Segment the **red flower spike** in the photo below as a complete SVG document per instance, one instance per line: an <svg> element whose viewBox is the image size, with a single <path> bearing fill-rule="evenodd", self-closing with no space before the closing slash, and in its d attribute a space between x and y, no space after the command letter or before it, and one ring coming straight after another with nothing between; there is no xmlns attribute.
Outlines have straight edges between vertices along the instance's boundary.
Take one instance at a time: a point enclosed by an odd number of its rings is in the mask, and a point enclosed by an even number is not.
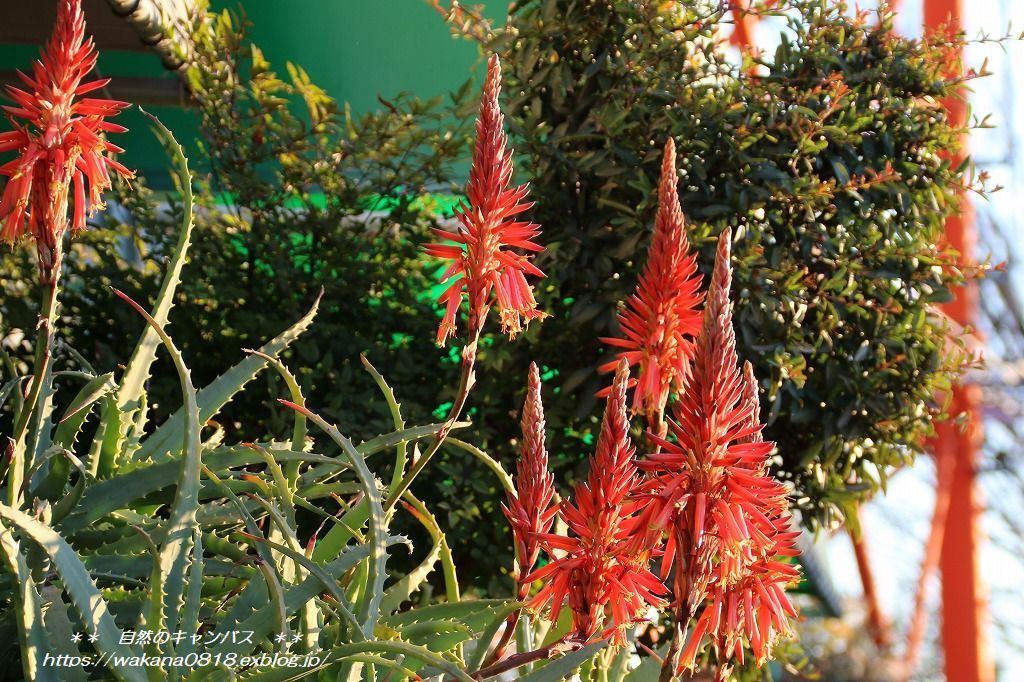
<svg viewBox="0 0 1024 682"><path fill-rule="evenodd" d="M526 275L545 277L528 256L511 250L538 252L544 250L535 240L540 234L539 225L514 218L534 205L525 201L528 186L509 187L513 175L512 152L506 149L507 141L498 101L501 79L499 59L495 53L490 59L476 127L476 139L467 193L468 203L455 212L462 227L456 234L436 229L435 235L449 243L430 244L424 249L428 254L451 262L441 279L452 282L438 300L445 305L445 313L437 334L437 343L443 346L448 337L455 335L457 315L464 297L469 301L469 328L476 329L482 326L490 308L497 306L503 332L513 337L531 320L546 317L539 309Z"/></svg>
<svg viewBox="0 0 1024 682"><path fill-rule="evenodd" d="M677 390L683 385L686 367L693 351L693 341L700 329L701 280L695 254L690 252L682 212L678 198L675 146L671 138L665 143L659 188L659 204L654 233L647 260L635 291L618 317L622 338L601 338L606 343L622 350L617 356L638 367L638 377L634 383L633 412L646 414L653 430L660 430L660 421L673 386ZM618 363L617 359L602 366L600 371L614 371ZM606 389L598 395L608 395Z"/></svg>
<svg viewBox="0 0 1024 682"><path fill-rule="evenodd" d="M642 521L647 532L636 537L634 547L652 544L651 535L667 534L664 569L675 568L674 588L678 619L685 621L700 613L680 657L680 671L693 667L706 638L714 643L720 664L726 666L733 657L742 663L745 645L750 647L758 664L766 661L775 642L790 633L789 619L796 613L783 590L800 576L796 567L776 558L795 555L796 532L791 532L787 489L768 472L768 458L775 445L762 439L757 384L749 362L740 370L732 321L730 245L731 233L727 230L720 237L701 328L687 374L687 383L668 423L675 441L652 435L652 439L661 449L640 465L653 476L643 497L648 501Z"/></svg>
<svg viewBox="0 0 1024 682"><path fill-rule="evenodd" d="M652 552L646 548L636 551L629 545L638 530L638 505L633 496L641 480L634 459L635 450L629 438L626 399L629 369L625 359L620 364L608 398L600 433L587 480L575 488L575 504L563 501L558 510L570 530L569 537L547 534L540 537L552 561L529 576L529 580L544 579L545 585L529 604L537 611L551 603L551 621L556 621L566 599L572 612L573 626L570 639L583 642L599 637L611 637L614 645L625 645L625 631L627 627L644 619L649 607L662 608L666 603L660 596L668 592L659 579L648 570Z"/></svg>
<svg viewBox="0 0 1024 682"><path fill-rule="evenodd" d="M525 600L529 593L530 582L525 579L536 564L540 551L540 536L549 532L557 512L557 506L552 505L554 494L553 477L548 467L548 457L545 445L545 425L541 393L541 381L536 363L530 363L528 387L521 418L522 440L516 475L517 493L509 493L507 506L503 505L503 510L512 528L519 559L517 578L519 600Z"/></svg>
<svg viewBox="0 0 1024 682"><path fill-rule="evenodd" d="M10 243L29 233L35 237L42 272L48 273L52 270L58 247L69 225L68 204L73 201L73 231L84 229L87 216L102 206L102 193L111 186L110 171L130 179L134 174L108 155L122 150L104 139L104 132L122 132L124 128L104 121L129 105L121 102L79 96L107 85L105 79L82 84L82 79L96 66L97 54L92 39L85 39L85 23L79 0L60 0L53 34L33 68L32 75L17 73L29 90L8 86L5 91L17 105L2 107L15 130L0 135L0 151L17 151L18 157L0 167L0 174L10 178L0 199L0 239Z"/></svg>

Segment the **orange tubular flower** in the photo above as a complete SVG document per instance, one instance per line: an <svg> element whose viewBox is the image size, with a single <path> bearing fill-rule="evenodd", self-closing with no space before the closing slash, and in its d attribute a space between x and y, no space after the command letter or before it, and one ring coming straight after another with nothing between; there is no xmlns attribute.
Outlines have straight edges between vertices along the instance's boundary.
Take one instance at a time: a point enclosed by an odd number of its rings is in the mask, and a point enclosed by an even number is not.
<svg viewBox="0 0 1024 682"><path fill-rule="evenodd" d="M523 440L521 444L516 477L517 494L509 493L507 506L503 505L503 510L512 527L519 561L517 579L519 600L523 600L528 596L530 582L525 579L536 564L540 550L540 536L550 532L558 507L552 504L554 493L553 477L548 467L548 457L545 445L545 425L541 395L541 383L538 369L535 363L530 364L527 396L524 403L521 422Z"/></svg>
<svg viewBox="0 0 1024 682"><path fill-rule="evenodd" d="M69 194L73 193L73 230L78 231L85 227L86 217L102 205L101 194L111 186L110 170L128 179L134 174L108 155L124 151L104 139L104 133L126 131L124 127L105 121L129 105L122 102L80 97L107 85L107 78L82 84L83 79L95 66L97 55L92 39L85 39L85 23L79 0L60 0L54 34L34 65L32 76L17 72L29 91L7 86L7 94L17 105L2 107L15 130L0 135L0 152L17 151L19 157L0 167L0 174L10 177L0 201L0 239L12 243L27 233L35 236L42 273L51 276L59 251L59 244L68 228Z"/></svg>
<svg viewBox="0 0 1024 682"><path fill-rule="evenodd" d="M476 128L476 139L467 193L469 203L456 212L462 228L457 234L435 229L437 237L452 243L431 244L426 247L427 254L452 262L442 276L442 281L453 280L438 300L445 305L445 314L437 333L437 343L442 346L455 332L457 315L464 296L469 300L469 326L472 334L478 333L492 304L498 308L503 332L513 337L531 320L546 317L539 309L526 275L545 277L527 256L509 249L538 252L543 248L533 240L540 234L539 225L513 218L532 207L532 202L524 203L529 188L525 185L509 188L513 172L511 150L506 150L507 139L503 127L503 117L498 102L501 80L500 64L497 55L491 55Z"/></svg>
<svg viewBox="0 0 1024 682"><path fill-rule="evenodd" d="M542 579L546 584L529 605L538 610L551 603L551 622L556 621L566 598L573 617L573 629L568 639L585 642L596 637L611 637L614 644L625 645L625 628L644 619L649 607L662 608L666 602L660 597L668 591L648 567L652 552L647 549L636 551L629 546L638 529L638 505L633 495L641 479L634 460L635 450L629 438L626 396L629 368L622 360L609 395L595 454L591 459L588 480L575 488L575 505L564 501L558 510L572 533L567 537L550 534L540 536L552 562L527 577L530 581Z"/></svg>
<svg viewBox="0 0 1024 682"><path fill-rule="evenodd" d="M654 477L644 522L657 533L667 532L664 572L675 566L674 589L678 620L684 624L710 599L698 619L679 661L681 669L692 668L705 636L710 638L723 662L735 657L742 661L744 646L751 647L759 664L768 658L773 643L790 631L789 618L796 614L783 588L800 577L795 566L780 559L796 555L794 544L797 533L789 531L790 519L786 488L768 473L768 458L775 444L762 440L756 380L748 363L741 372L736 351L729 291L731 282L730 231L721 234L701 330L697 342L687 384L668 424L676 442L651 435L661 449L641 465Z"/></svg>
<svg viewBox="0 0 1024 682"><path fill-rule="evenodd" d="M671 389L682 387L686 366L693 351L692 341L700 330L701 278L697 268L696 255L690 252L677 191L676 159L674 141L670 138L665 144L659 189L659 204L654 233L647 260L635 291L618 317L623 338L602 338L605 343L624 350L618 354L632 365L639 365L633 400L633 412L646 414L652 430L661 431L660 423ZM602 366L600 371L613 371L617 365L618 359Z"/></svg>

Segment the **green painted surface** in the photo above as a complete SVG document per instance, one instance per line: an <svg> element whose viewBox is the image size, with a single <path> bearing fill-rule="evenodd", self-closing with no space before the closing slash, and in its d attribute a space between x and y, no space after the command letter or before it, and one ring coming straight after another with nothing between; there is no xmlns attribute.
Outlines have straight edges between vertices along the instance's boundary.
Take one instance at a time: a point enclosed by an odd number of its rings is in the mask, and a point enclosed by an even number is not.
<svg viewBox="0 0 1024 682"><path fill-rule="evenodd" d="M439 14L422 0L213 0L214 9L241 9L252 25L250 34L279 73L285 73L285 62L291 61L305 68L314 81L340 102L348 101L356 115L379 107L378 94L386 99L407 91L424 98L445 94L459 86L473 71L482 69L478 47L471 41L453 38ZM166 187L165 156L148 129L148 122L136 110L124 113L122 123L133 130L117 143L126 148L125 163L142 171L155 187ZM158 77L172 78L154 54L107 51L100 56L99 71L106 76ZM195 159L197 128L195 114L180 107L152 107L148 109L162 119ZM38 54L38 48L22 45L0 45L0 69L28 68ZM485 4L492 18L500 17L507 3L502 0L488 0Z"/></svg>
<svg viewBox="0 0 1024 682"><path fill-rule="evenodd" d="M378 108L377 94L387 98L405 90L424 98L447 93L462 84L478 60L479 50L475 42L454 38L440 15L423 0L245 0L241 3L252 25L252 36L271 62L283 69L284 61L291 61L302 66L309 72L311 79L340 101L349 101L356 113ZM489 15L499 16L508 3L494 0L484 3L471 0L466 4L487 4ZM218 0L212 4L220 8L238 7L234 0Z"/></svg>

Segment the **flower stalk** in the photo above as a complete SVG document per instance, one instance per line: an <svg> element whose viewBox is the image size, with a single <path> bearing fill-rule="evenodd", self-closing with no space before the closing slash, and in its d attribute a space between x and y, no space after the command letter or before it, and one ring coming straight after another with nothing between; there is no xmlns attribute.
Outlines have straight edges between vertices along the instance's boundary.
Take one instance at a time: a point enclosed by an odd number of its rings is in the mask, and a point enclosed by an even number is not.
<svg viewBox="0 0 1024 682"><path fill-rule="evenodd" d="M670 680L693 667L706 638L711 641L718 655L720 673L727 674L732 660L744 661L744 646L750 646L759 665L765 661L777 639L790 632L789 619L796 614L783 589L799 577L798 569L784 559L796 555L786 488L768 472L768 458L775 445L762 439L756 378L749 363L741 369L736 351L729 290L731 285L730 230L721 234L703 319L685 386L668 422L672 440L649 434L660 448L641 465L651 476L644 523L651 532L665 535L663 573L673 569L675 629L660 679ZM638 536L638 546L647 546L651 537ZM687 628L697 618L687 639Z"/></svg>
<svg viewBox="0 0 1024 682"><path fill-rule="evenodd" d="M572 612L572 626L567 640L585 643L597 638L610 638L615 646L626 645L625 629L644 620L650 607L661 608L666 604L661 595L667 591L662 583L648 568L654 553L649 547L633 547L632 540L640 530L640 508L635 496L641 481L634 457L635 451L628 434L629 427L626 394L629 372L627 361L622 359L608 397L600 433L586 482L576 485L574 501L562 501L558 512L569 528L569 536L547 533L540 536L551 562L531 573L527 580L545 580L543 588L529 603L532 610L541 610L550 603L550 620L556 623L565 601Z"/></svg>
<svg viewBox="0 0 1024 682"><path fill-rule="evenodd" d="M462 228L457 232L434 231L445 242L427 245L424 250L428 254L450 262L441 279L450 283L439 299L446 309L436 337L437 344L443 346L456 332L456 321L464 299L468 302L469 338L461 353L461 371L458 391L443 427L424 454L418 458L391 493L385 505L389 512L437 452L461 415L475 380L475 364L479 342L488 313L493 306L498 309L502 331L513 338L532 320L547 317L539 309L526 275L544 277L528 256L510 249L536 253L544 248L534 240L540 234L539 225L515 219L534 204L524 201L529 190L526 184L510 188L513 172L512 151L508 149L503 117L499 104L501 69L498 55L491 54L476 125L476 138L467 192L468 203L455 212Z"/></svg>
<svg viewBox="0 0 1024 682"><path fill-rule="evenodd" d="M34 239L37 252L41 298L32 380L24 406L17 417L6 447L8 463L8 503L16 507L21 503L28 467L26 440L28 433L34 433L48 411L53 343L58 311L59 280L66 233L85 230L87 216L102 206L102 193L111 187L111 171L127 179L134 174L108 154L124 151L104 138L106 133L126 131L123 127L105 120L129 105L122 102L81 96L106 86L108 79L82 82L96 64L97 54L92 39L85 38L85 21L79 0L60 0L54 31L30 74L17 73L27 90L7 85L6 92L16 104L2 107L14 130L0 134L0 152L16 151L16 157L0 167L0 174L9 177L0 200L0 240L13 243L23 238Z"/></svg>
<svg viewBox="0 0 1024 682"><path fill-rule="evenodd" d="M539 370L534 362L529 369L527 394L523 407L521 420L522 438L519 458L517 462L516 491L509 491L507 503L501 507L513 530L516 563L515 576L518 601L525 602L529 596L531 583L528 579L539 558L541 547L541 536L551 530L558 508L552 503L555 495L553 477L549 469L545 441L546 437ZM513 612L506 621L504 630L488 661L493 663L503 658L522 617L522 608Z"/></svg>
<svg viewBox="0 0 1024 682"><path fill-rule="evenodd" d="M634 390L632 412L645 414L651 431L664 438L666 431L664 415L671 392L679 391L685 380L687 364L693 352L693 342L700 329L702 294L700 290L702 278L697 267L696 256L690 249L677 190L675 142L669 137L664 148L658 192L658 209L653 236L647 259L635 290L618 316L621 337L601 338L603 342L620 350L616 359L601 366L600 371L613 372L622 358L638 370L638 377L629 381ZM607 396L609 388L598 394Z"/></svg>

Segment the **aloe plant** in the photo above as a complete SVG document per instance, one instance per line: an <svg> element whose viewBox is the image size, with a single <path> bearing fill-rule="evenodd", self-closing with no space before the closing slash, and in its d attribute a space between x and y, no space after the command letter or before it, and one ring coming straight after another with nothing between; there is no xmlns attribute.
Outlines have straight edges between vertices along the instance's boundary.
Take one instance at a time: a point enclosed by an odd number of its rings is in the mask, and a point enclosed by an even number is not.
<svg viewBox="0 0 1024 682"><path fill-rule="evenodd" d="M279 356L314 322L319 300L301 319L204 387L196 388L168 327L169 313L186 260L192 227L191 179L184 154L170 132L153 117L157 131L171 151L183 205L181 233L157 297L148 310L122 291L114 290L147 324L122 373L97 373L87 366L49 374L43 390L53 394L53 381L80 381L79 393L38 431L21 493L12 497L10 470L4 480L4 500L18 499L18 504L0 504L0 537L12 607L2 617L17 620L25 679L38 680L120 679L124 680L219 679L282 680L314 675L340 679L373 678L388 671L400 678L442 674L456 680L473 680L467 670L479 668L489 640L519 604L509 599L461 601L456 570L443 532L431 512L409 491L400 474L409 468L410 450L466 426L459 421L406 427L395 393L365 357L364 366L377 383L394 420L395 430L357 445L308 407L297 381ZM292 437L256 443L226 443L203 429L247 382L268 368L281 374L290 393L282 403L294 413ZM388 574L388 553L409 540L389 530L397 510L384 507L398 493L404 508L426 530L433 543L420 563L406 575ZM159 426L148 423L146 383L160 348L170 356L181 385L182 407ZM532 673L531 679L560 679L599 649L599 644L578 651ZM445 586L445 602L413 610L403 610L438 569ZM393 451L395 475L387 486L373 474L367 460ZM453 437L452 444L485 461L508 490L512 479L488 454ZM309 424L326 436L340 456L314 453ZM35 420L36 403L24 401L14 405L14 420ZM303 512L312 513L325 530L312 532L298 521ZM5 398L32 378L10 377ZM339 516L322 508L352 500ZM462 650L467 641L475 644L468 657Z"/></svg>
<svg viewBox="0 0 1024 682"><path fill-rule="evenodd" d="M278 356L314 321L317 302L301 320L204 387L197 389L166 325L188 250L191 228L191 180L184 155L170 133L157 122L158 129L172 150L184 207L181 235L158 296L149 312L123 292L116 292L146 320L146 327L122 375L96 374L86 366L57 378L83 382L82 388L47 430L36 431L38 458L31 462L19 505L0 504L0 537L14 608L4 615L18 619L26 679L82 679L110 675L123 680L204 679L284 679L331 670L352 677L364 669L392 670L412 676L418 670L469 680L459 647L508 615L511 602L502 599L459 603L458 584L447 544L436 520L410 492L404 495L407 506L434 541L424 561L407 575L388 580L387 559L392 547L409 541L391 533L382 502L388 490L367 466L368 458L393 449L401 469L411 443L436 437L443 424L405 428L392 390L367 362L396 418L396 431L357 445L305 406L299 386ZM253 377L270 366L288 379L296 422L291 439L227 445L203 436L203 427ZM170 355L181 382L182 408L155 429L147 421L145 384L160 347ZM449 602L406 614L399 611L441 563ZM314 537L303 546L297 517L302 509L315 512L329 528L327 548ZM323 431L342 453L340 457L312 453L307 420ZM358 492L363 500L338 518L320 510L324 500L350 498ZM275 653L299 664L258 670L250 663L272 660ZM169 634L169 640L141 642L143 632ZM58 660L79 660L82 666L56 666ZM60 630L47 625L54 619L69 625ZM98 421L94 431L85 427L91 417ZM36 409L26 401L20 410Z"/></svg>

